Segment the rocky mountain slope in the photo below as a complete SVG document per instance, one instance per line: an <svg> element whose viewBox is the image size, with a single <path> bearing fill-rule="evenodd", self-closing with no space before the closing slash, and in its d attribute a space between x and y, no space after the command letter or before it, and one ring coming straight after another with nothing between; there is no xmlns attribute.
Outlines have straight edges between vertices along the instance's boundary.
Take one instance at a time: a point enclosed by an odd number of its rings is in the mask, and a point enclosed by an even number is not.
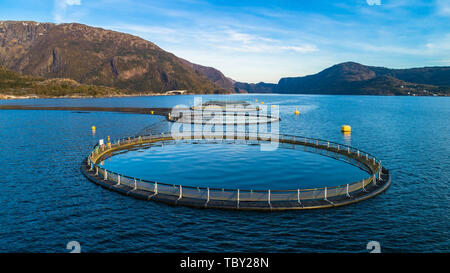
<svg viewBox="0 0 450 273"><path fill-rule="evenodd" d="M196 64L190 62L186 60L180 58L180 60L184 62L186 65L190 67L199 74L200 74L206 77L218 86L227 90L233 90L234 88L235 81L227 77L220 71L212 67L209 67Z"/></svg>
<svg viewBox="0 0 450 273"><path fill-rule="evenodd" d="M362 94L385 95L431 95L435 94L442 95L450 92L450 67L446 67L403 69L391 69L380 67L365 66L354 62L347 62L333 66L313 75L302 77L286 78L282 78L279 82L274 91L278 93L294 93L317 94Z"/></svg>
<svg viewBox="0 0 450 273"><path fill-rule="evenodd" d="M96 28L80 24L58 24L15 21L0 21L0 65L23 74L49 78L70 78L81 83L107 86L141 92L160 92L170 90L186 90L198 93L216 93L231 92L232 88L225 90L222 86L229 86L228 83L221 84L219 77L215 76L213 82L204 74L214 74L212 69L189 63L162 49L150 42L135 36L118 32Z"/></svg>
<svg viewBox="0 0 450 273"><path fill-rule="evenodd" d="M450 67L434 67L403 69L390 69L382 67L367 66L353 62L347 62L332 66L316 74L300 77L295 77L283 78L276 84L269 84L261 83L252 86L240 85L241 88L249 92L262 93L310 94L339 94L362 95L450 95Z"/></svg>

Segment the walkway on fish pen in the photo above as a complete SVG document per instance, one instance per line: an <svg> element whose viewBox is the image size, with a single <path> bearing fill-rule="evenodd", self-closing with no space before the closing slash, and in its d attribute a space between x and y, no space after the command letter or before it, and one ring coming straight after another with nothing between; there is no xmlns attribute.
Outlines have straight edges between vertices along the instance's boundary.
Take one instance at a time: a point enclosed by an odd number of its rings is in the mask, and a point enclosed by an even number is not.
<svg viewBox="0 0 450 273"><path fill-rule="evenodd" d="M372 155L350 146L324 140L297 136L265 134L252 134L247 132L239 135L205 135L201 133L195 133L189 136L174 136L165 134L141 136L132 138L121 139L105 145L97 145L87 158L83 162L81 168L84 175L91 181L107 189L140 199L161 202L172 205L179 205L200 208L270 211L328 208L350 204L371 198L385 191L391 183L391 177L388 170L382 166L381 162ZM370 175L365 179L337 186L308 189L276 190L220 189L222 188L196 187L181 184L168 184L160 182L144 180L113 172L100 166L100 162L116 154L135 149L148 148L157 143L172 144L184 140L196 141L196 144L209 143L216 143L221 140L235 143L260 144L270 142L277 142L279 148L298 149L334 158L353 165L365 171Z"/></svg>

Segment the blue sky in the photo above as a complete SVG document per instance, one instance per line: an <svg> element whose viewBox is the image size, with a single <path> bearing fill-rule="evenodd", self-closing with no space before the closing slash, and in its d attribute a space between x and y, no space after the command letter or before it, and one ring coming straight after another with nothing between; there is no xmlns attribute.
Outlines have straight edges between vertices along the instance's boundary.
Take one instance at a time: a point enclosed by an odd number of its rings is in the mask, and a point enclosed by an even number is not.
<svg viewBox="0 0 450 273"><path fill-rule="evenodd" d="M0 0L0 20L29 20L43 22L76 22L137 35L156 44L165 50L192 62L217 68L226 75L238 81L253 82L276 82L282 77L312 74L339 62L354 61L369 65L397 68L450 65L450 0L360 0L338 1L246 1L218 0L214 1L196 0L160 1L120 0L62 0L46 1Z"/></svg>

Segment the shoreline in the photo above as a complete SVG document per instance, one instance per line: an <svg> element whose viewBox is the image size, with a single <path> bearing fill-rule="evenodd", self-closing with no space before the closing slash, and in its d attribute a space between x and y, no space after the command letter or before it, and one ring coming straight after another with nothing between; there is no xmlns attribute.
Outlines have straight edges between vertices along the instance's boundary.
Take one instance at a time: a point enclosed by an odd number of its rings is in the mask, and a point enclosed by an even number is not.
<svg viewBox="0 0 450 273"><path fill-rule="evenodd" d="M357 94L294 94L272 93L251 93L243 94L239 93L223 94L212 94L198 93L200 94L192 93L177 94L155 93L124 94L95 96L81 95L59 96L40 96L32 94L28 95L14 95L4 94L0 93L0 101L16 100L39 99L84 99L107 98L137 97L171 96L196 95L288 95L311 96L309 95L318 96L367 96L390 97L450 97L450 95L434 95L432 96L428 95L424 96L418 95L379 95Z"/></svg>
<svg viewBox="0 0 450 273"><path fill-rule="evenodd" d="M31 99L81 99L88 98L86 99L99 98L105 98L128 97L132 97L155 96L178 96L178 94L153 93L128 94L112 95L105 95L95 96L81 95L59 96L49 96L27 95L17 95L1 94L0 92L0 101L4 100L8 100ZM189 94L184 94L187 95L191 95Z"/></svg>

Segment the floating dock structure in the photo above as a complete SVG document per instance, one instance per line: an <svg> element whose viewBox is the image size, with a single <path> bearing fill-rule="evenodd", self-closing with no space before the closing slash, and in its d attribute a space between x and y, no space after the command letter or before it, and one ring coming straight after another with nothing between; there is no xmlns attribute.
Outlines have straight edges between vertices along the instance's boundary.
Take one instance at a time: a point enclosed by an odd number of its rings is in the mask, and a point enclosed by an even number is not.
<svg viewBox="0 0 450 273"><path fill-rule="evenodd" d="M148 108L126 107L86 107L80 106L82 107L76 106L48 106L26 105L0 105L0 110L46 110L69 111L96 112L117 112L121 113L144 114L152 114L166 116L169 114L172 109L170 108Z"/></svg>
<svg viewBox="0 0 450 273"><path fill-rule="evenodd" d="M380 161L370 154L349 146L329 141L297 136L264 134L254 135L248 132L240 135L206 136L200 133L189 136L175 136L162 134L142 136L118 140L110 145L97 145L87 158L83 162L81 168L84 175L91 181L110 190L141 199L161 202L172 205L179 205L202 208L269 211L315 209L336 207L354 203L373 197L385 191L391 183L391 177L388 170L383 167ZM101 167L100 162L118 153L122 153L130 150L144 148L160 143L166 145L181 141L192 141L196 144L230 141L238 143L259 144L276 141L280 148L297 149L316 153L349 163L367 172L369 176L361 181L351 182L338 186L309 189L276 190L226 189L203 187L193 187L182 184L167 184L162 182L145 180L116 173Z"/></svg>

